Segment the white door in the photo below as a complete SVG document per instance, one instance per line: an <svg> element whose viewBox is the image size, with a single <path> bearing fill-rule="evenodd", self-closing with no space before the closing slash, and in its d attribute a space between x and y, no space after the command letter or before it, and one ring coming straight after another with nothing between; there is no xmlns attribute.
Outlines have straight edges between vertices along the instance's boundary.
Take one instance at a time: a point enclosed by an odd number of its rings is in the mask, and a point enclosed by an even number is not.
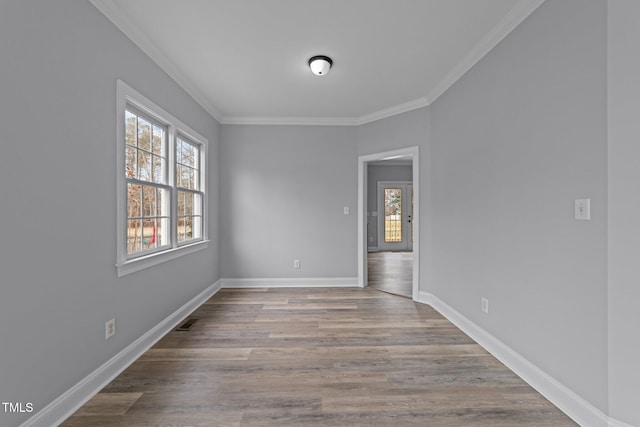
<svg viewBox="0 0 640 427"><path fill-rule="evenodd" d="M378 246L380 250L387 251L411 251L413 247L413 186L411 182L403 181L396 182L378 182Z"/></svg>

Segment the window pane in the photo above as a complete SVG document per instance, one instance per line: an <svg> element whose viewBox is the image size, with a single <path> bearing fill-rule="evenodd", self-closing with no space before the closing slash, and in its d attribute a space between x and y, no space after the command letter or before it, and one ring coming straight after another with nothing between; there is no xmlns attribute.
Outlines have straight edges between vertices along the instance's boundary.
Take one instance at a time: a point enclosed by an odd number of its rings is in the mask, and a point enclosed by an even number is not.
<svg viewBox="0 0 640 427"><path fill-rule="evenodd" d="M193 218L191 217L185 217L185 240L189 240L193 239L193 227L192 229L193 223Z"/></svg>
<svg viewBox="0 0 640 427"><path fill-rule="evenodd" d="M138 150L138 179L146 181L151 181L151 154L140 150Z"/></svg>
<svg viewBox="0 0 640 427"><path fill-rule="evenodd" d="M141 217L142 185L128 184L128 189L127 208L128 212L127 214L128 218L137 217Z"/></svg>
<svg viewBox="0 0 640 427"><path fill-rule="evenodd" d="M178 139L176 139L176 162L179 164L183 163L182 150L182 140Z"/></svg>
<svg viewBox="0 0 640 427"><path fill-rule="evenodd" d="M195 145L191 145L192 156L193 158L192 166L195 170L199 169L199 151L200 153L199 147Z"/></svg>
<svg viewBox="0 0 640 427"><path fill-rule="evenodd" d="M186 165L193 168L199 168L199 146L183 140L178 138L178 143L177 148L178 152L177 157L177 161L182 164Z"/></svg>
<svg viewBox="0 0 640 427"><path fill-rule="evenodd" d="M184 201L185 193L182 191L178 191L177 196L177 215L179 216L183 216L184 214Z"/></svg>
<svg viewBox="0 0 640 427"><path fill-rule="evenodd" d="M152 249L157 247L157 228L155 219L144 219L143 222L143 241L142 239L143 244L142 246L144 250Z"/></svg>
<svg viewBox="0 0 640 427"><path fill-rule="evenodd" d="M190 172L189 168L185 166L179 166L180 175L180 182L179 186L183 188L190 189L191 189Z"/></svg>
<svg viewBox="0 0 640 427"><path fill-rule="evenodd" d="M128 178L136 178L137 170L137 150L133 147L126 146L126 150L125 169L127 179Z"/></svg>
<svg viewBox="0 0 640 427"><path fill-rule="evenodd" d="M151 123L139 116L138 121L138 147L142 149L150 151L151 150L151 146L150 142L151 138Z"/></svg>
<svg viewBox="0 0 640 427"><path fill-rule="evenodd" d="M384 208L385 212L384 225L384 241L387 243L395 243L402 242L402 214L401 210L402 202L402 190L399 188L384 188Z"/></svg>
<svg viewBox="0 0 640 427"><path fill-rule="evenodd" d="M130 254L142 251L142 231L141 220L128 220L127 239L127 252Z"/></svg>
<svg viewBox="0 0 640 427"><path fill-rule="evenodd" d="M182 170L182 166L178 165L176 167L176 178L175 176L176 182L176 186L178 187L182 187L182 175L181 177Z"/></svg>
<svg viewBox="0 0 640 427"><path fill-rule="evenodd" d="M185 193L184 198L184 214L185 216L189 216L193 215L193 193Z"/></svg>
<svg viewBox="0 0 640 427"><path fill-rule="evenodd" d="M137 116L129 112L130 111L125 111L125 122L126 126L125 139L125 143L134 147L136 146L136 136L137 120Z"/></svg>
<svg viewBox="0 0 640 427"><path fill-rule="evenodd" d="M191 145L189 144L185 141L183 141L181 145L182 149L181 151L182 153L181 155L182 159L181 163L188 166L193 166L193 161L192 154Z"/></svg>
<svg viewBox="0 0 640 427"><path fill-rule="evenodd" d="M153 155L152 158L153 178L153 182L158 183L165 183L164 175L164 171L165 159L161 157Z"/></svg>
<svg viewBox="0 0 640 427"><path fill-rule="evenodd" d="M177 236L178 242L184 242L186 237L185 232L185 224L186 222L184 217L179 217L177 221Z"/></svg>
<svg viewBox="0 0 640 427"><path fill-rule="evenodd" d="M146 217L158 216L156 205L156 188L144 186L143 189L143 204L144 208L143 215Z"/></svg>
<svg viewBox="0 0 640 427"><path fill-rule="evenodd" d="M164 129L161 128L154 125L153 127L152 144L152 152L157 155L164 156L164 138L165 140L164 133Z"/></svg>

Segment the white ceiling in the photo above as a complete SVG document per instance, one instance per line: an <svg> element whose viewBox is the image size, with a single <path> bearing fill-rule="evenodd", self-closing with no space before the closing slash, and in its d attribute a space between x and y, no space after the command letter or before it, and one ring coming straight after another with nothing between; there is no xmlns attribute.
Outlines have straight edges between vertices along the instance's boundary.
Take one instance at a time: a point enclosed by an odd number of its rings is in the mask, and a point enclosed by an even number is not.
<svg viewBox="0 0 640 427"><path fill-rule="evenodd" d="M424 106L432 102L545 0L186 0L89 0L169 74L212 115L222 123L334 124L357 125ZM307 67L307 59L318 54L330 56L335 62L331 72L323 77L314 76Z"/></svg>

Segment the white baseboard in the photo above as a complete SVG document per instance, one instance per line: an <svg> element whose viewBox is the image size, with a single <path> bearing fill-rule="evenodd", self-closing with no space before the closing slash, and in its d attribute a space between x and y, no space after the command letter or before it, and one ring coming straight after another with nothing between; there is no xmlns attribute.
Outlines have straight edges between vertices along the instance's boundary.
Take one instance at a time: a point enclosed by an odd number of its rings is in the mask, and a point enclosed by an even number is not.
<svg viewBox="0 0 640 427"><path fill-rule="evenodd" d="M345 278L232 278L222 279L222 288L267 288L310 287L358 287L358 277L347 277Z"/></svg>
<svg viewBox="0 0 640 427"><path fill-rule="evenodd" d="M184 319L217 292L221 286L221 280L218 280L189 301L161 322L125 348L97 369L24 422L20 427L48 427L60 424L109 383Z"/></svg>
<svg viewBox="0 0 640 427"><path fill-rule="evenodd" d="M633 425L629 424L623 422L610 417L609 418L609 427L634 427Z"/></svg>
<svg viewBox="0 0 640 427"><path fill-rule="evenodd" d="M460 329L540 393L581 426L598 427L628 427L624 423L614 420L598 409L506 345L437 297L429 293L420 291L417 301L429 305L439 312Z"/></svg>
<svg viewBox="0 0 640 427"><path fill-rule="evenodd" d="M380 249L376 246L377 247L368 247L367 250L369 252L378 252L379 250Z"/></svg>

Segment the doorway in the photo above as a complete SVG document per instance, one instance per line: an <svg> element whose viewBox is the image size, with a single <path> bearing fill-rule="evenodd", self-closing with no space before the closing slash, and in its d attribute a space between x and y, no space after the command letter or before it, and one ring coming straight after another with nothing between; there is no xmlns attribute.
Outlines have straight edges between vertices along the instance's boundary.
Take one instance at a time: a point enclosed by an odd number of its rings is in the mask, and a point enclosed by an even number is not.
<svg viewBox="0 0 640 427"><path fill-rule="evenodd" d="M405 252L411 255L410 265L412 266L410 275L411 279L412 299L417 300L419 291L420 237L420 215L419 162L419 147L415 146L402 149L359 156L358 161L358 285L365 288L368 284L368 236L367 229L372 212L367 209L368 203L368 188L377 184L368 182L367 176L369 163L394 159L405 159L410 160L412 167L412 186L410 190L413 194L413 213L410 223L403 224L411 224L412 234L412 244L413 252ZM408 213L411 209L404 208Z"/></svg>

